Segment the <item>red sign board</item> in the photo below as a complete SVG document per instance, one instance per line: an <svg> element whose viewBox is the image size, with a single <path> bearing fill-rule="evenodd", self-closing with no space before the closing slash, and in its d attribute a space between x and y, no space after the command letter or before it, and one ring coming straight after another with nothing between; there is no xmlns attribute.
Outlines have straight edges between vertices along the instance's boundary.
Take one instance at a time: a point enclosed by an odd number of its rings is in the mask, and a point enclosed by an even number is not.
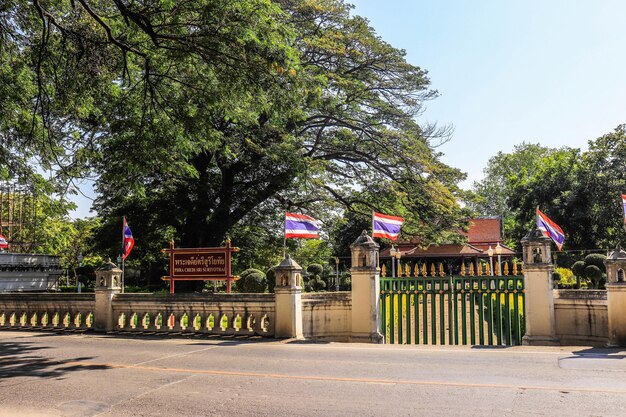
<svg viewBox="0 0 626 417"><path fill-rule="evenodd" d="M230 293L231 289L231 282L240 277L231 275L231 256L232 252L238 252L239 248L231 246L229 239L224 247L202 248L174 248L174 242L170 242L170 248L162 251L170 254L170 275L161 279L170 281L170 293L174 294L174 284L176 280L227 280L227 292Z"/></svg>
<svg viewBox="0 0 626 417"><path fill-rule="evenodd" d="M188 277L192 276L215 277L226 277L228 274L226 262L227 255L225 251L217 252L194 253L176 252L172 254L173 269L172 274L175 277Z"/></svg>

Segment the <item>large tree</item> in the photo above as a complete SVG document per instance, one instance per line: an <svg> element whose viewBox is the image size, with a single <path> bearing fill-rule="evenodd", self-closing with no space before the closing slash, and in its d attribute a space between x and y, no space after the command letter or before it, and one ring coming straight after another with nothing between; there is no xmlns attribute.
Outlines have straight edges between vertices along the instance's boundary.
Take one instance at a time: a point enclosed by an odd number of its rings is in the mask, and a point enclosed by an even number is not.
<svg viewBox="0 0 626 417"><path fill-rule="evenodd" d="M23 91L28 92L19 108L24 111L24 129L17 131L8 120L2 131L42 157L48 168L60 168L60 180L90 173L96 175L99 197L95 206L104 218L103 232L126 213L145 247L153 254L162 241L173 236L184 246L215 245L251 221L259 221L259 212L279 232L279 214L284 210L306 209L335 218L340 208L367 214L368 210L401 208L410 229L430 240L463 226L463 213L454 199L462 173L443 164L434 149L446 133L415 121L425 101L434 97L425 71L406 62L404 54L379 38L365 19L350 15L350 7L339 0L300 1L227 0L182 2L158 1L33 1L14 0L7 5L0 21L8 36L1 38L7 52L25 71Z"/></svg>

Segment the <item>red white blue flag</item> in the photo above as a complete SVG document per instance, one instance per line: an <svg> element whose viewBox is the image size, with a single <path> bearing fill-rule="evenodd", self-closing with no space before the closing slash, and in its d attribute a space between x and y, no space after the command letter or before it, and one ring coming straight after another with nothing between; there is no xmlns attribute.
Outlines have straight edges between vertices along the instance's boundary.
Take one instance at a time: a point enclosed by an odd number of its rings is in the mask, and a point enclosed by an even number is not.
<svg viewBox="0 0 626 417"><path fill-rule="evenodd" d="M124 261L128 256L132 250L134 246L134 239L130 228L127 223L125 216L123 219L123 239L122 256Z"/></svg>
<svg viewBox="0 0 626 417"><path fill-rule="evenodd" d="M621 197L622 201L622 205L624 214L624 222L626 225L626 195L624 194L622 194Z"/></svg>
<svg viewBox="0 0 626 417"><path fill-rule="evenodd" d="M556 223L549 218L542 212L541 212L537 206L536 210L537 222L537 227L546 237L550 237L554 242L557 246L558 250L560 251L564 242L565 238L564 232L562 230Z"/></svg>
<svg viewBox="0 0 626 417"><path fill-rule="evenodd" d="M401 230L401 227L404 222L404 218L382 214L373 211L373 218L372 222L373 228L372 237L387 238L391 240L396 240L398 237Z"/></svg>
<svg viewBox="0 0 626 417"><path fill-rule="evenodd" d="M0 249L8 249L9 245L8 242L5 237L1 234L0 235Z"/></svg>
<svg viewBox="0 0 626 417"><path fill-rule="evenodd" d="M285 231L284 229L285 238L320 238L319 231L321 226L321 222L311 217L306 215L286 212L285 215Z"/></svg>

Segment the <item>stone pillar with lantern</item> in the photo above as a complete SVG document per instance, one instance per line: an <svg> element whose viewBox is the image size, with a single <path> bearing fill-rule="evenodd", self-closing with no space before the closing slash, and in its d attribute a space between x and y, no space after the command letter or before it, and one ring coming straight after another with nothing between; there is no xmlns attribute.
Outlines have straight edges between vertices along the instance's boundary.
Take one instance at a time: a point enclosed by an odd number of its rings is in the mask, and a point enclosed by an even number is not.
<svg viewBox="0 0 626 417"><path fill-rule="evenodd" d="M95 271L96 278L95 291L94 331L112 331L114 327L113 306L112 306L115 295L121 293L121 284L122 270L115 265L109 259L106 263Z"/></svg>
<svg viewBox="0 0 626 417"><path fill-rule="evenodd" d="M549 237L545 237L541 231L533 228L521 241L523 249L525 296L525 334L522 340L523 345L559 345L559 340L556 335L553 288L552 281L553 266L551 262L551 245L552 241Z"/></svg>
<svg viewBox="0 0 626 417"><path fill-rule="evenodd" d="M352 313L350 342L358 342L381 343L385 340L380 332L380 278L379 257L379 246L368 234L365 230L351 246L352 260L351 272L352 290Z"/></svg>
<svg viewBox="0 0 626 417"><path fill-rule="evenodd" d="M302 303L301 299L302 283L302 267L287 254L283 260L275 269L275 306L276 310L275 315L275 336L281 338L288 338L303 339Z"/></svg>
<svg viewBox="0 0 626 417"><path fill-rule="evenodd" d="M625 274L626 268L626 252L618 245L616 249L610 254L605 261L606 271L606 279L608 320L609 346L626 346L626 278Z"/></svg>

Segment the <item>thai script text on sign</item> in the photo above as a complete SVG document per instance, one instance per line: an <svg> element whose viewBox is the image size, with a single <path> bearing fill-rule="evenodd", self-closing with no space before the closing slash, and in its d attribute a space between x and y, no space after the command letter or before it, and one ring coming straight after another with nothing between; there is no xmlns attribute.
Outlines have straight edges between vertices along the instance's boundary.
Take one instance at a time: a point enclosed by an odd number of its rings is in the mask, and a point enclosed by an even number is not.
<svg viewBox="0 0 626 417"><path fill-rule="evenodd" d="M227 276L226 252L202 253L196 253L192 254L184 253L179 253L173 252L173 276L214 276L218 277Z"/></svg>

